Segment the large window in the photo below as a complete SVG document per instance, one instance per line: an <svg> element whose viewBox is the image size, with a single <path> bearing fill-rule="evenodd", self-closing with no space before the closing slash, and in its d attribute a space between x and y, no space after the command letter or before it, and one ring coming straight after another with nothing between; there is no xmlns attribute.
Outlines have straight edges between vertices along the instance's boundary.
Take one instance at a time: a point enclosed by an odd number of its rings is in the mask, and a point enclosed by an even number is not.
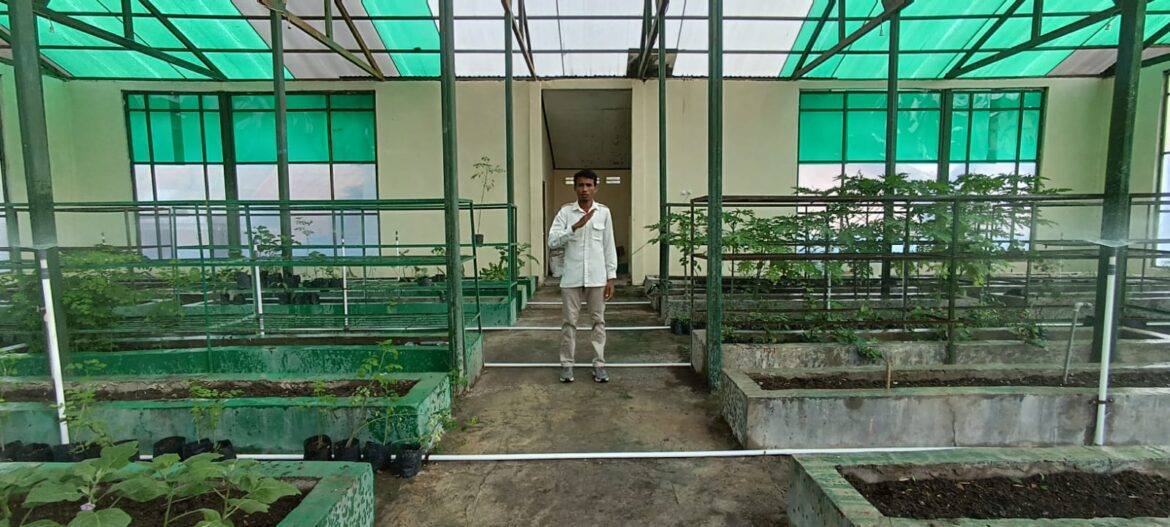
<svg viewBox="0 0 1170 527"><path fill-rule="evenodd" d="M1037 169L1043 92L1037 90L976 92L944 90L901 92L898 97L896 169L914 179L941 180L940 173L952 178L965 173L999 174L1034 174ZM843 174L877 177L885 173L886 143L886 93L873 91L835 92L807 91L800 96L798 185L806 188L825 189L833 187L835 178ZM949 140L940 132L949 119Z"/></svg>
<svg viewBox="0 0 1170 527"><path fill-rule="evenodd" d="M278 200L275 104L272 94L128 93L126 101L132 148L135 194L139 202L224 200L234 195L241 200ZM288 95L289 196L294 200L371 200L377 198L374 96L369 93L301 93ZM226 245L229 237L227 219L220 213L198 225L193 215L167 210L154 214L142 214L139 220L141 241L148 256L170 258L173 246ZM377 213L298 212L294 219L296 240L306 246L377 245ZM279 234L279 217L269 213L243 214L240 231L262 227ZM198 249L180 249L179 257L197 257ZM362 249L353 249L348 254L364 254ZM297 254L308 252L321 249L303 248Z"/></svg>

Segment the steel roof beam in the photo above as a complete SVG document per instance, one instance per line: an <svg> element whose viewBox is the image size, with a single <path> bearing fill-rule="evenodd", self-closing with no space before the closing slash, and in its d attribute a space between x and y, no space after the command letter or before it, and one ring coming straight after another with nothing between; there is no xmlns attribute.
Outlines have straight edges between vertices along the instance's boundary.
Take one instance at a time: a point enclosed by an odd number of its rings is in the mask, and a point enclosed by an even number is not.
<svg viewBox="0 0 1170 527"><path fill-rule="evenodd" d="M47 57L43 53L39 53L40 60L42 71L52 77L62 80L72 80L73 76L63 68ZM12 40L11 33L5 28L0 25L0 40L7 42L11 50ZM0 61L14 66L14 61L4 58L0 58Z"/></svg>
<svg viewBox="0 0 1170 527"><path fill-rule="evenodd" d="M216 73L205 67L157 50L151 47L123 37L56 11L44 7L34 6L34 10L37 15L69 28L86 34L90 36L116 44L128 50L135 51L181 68L213 79L217 78Z"/></svg>
<svg viewBox="0 0 1170 527"><path fill-rule="evenodd" d="M658 20L662 19L669 4L669 0L659 0L657 8L647 26L647 30L643 34L643 39L640 51L635 63L637 64L638 78L645 79L648 73L651 55L655 50L655 44L659 34L663 28L659 26Z"/></svg>
<svg viewBox="0 0 1170 527"><path fill-rule="evenodd" d="M212 77L216 80L227 81L227 76L204 53L155 6L151 0L139 0L146 9L152 15L191 53L210 70L216 75ZM125 23L125 29L129 32L128 39L133 39L133 22ZM125 0L124 7L129 12L129 0ZM132 17L125 17L126 20L132 20Z"/></svg>
<svg viewBox="0 0 1170 527"><path fill-rule="evenodd" d="M795 71L791 77L793 79L799 79L816 68L835 55L850 46L889 19L894 13L898 13L908 6L912 4L914 0L882 0L885 7L883 12L876 17L869 20L862 26L827 51L821 54L809 64Z"/></svg>
<svg viewBox="0 0 1170 527"><path fill-rule="evenodd" d="M527 21L528 19L523 0L518 0L519 14L512 9L512 0L501 0L501 4L506 14L512 15L513 20L512 29L533 79L536 80L537 76L532 52L530 36L527 27Z"/></svg>
<svg viewBox="0 0 1170 527"><path fill-rule="evenodd" d="M954 78L952 75L966 64L974 54L981 50L990 39L1024 3L1024 0L1016 0L992 25L960 59L944 76L944 78ZM1034 17L1033 22L1033 31L1036 26Z"/></svg>
<svg viewBox="0 0 1170 527"><path fill-rule="evenodd" d="M296 27L320 43L366 72L378 80L385 80L385 76L373 61L368 62L364 61L332 39L326 36L302 19L285 9L279 9L272 0L259 0L260 4L272 11L277 13ZM368 54L368 48L364 49ZM274 34L273 38L277 38Z"/></svg>
<svg viewBox="0 0 1170 527"><path fill-rule="evenodd" d="M375 76L383 81L385 77L370 50L348 9L344 4L342 0L334 0L334 3L345 22L347 27L358 44L363 54L366 58L372 68L377 72Z"/></svg>
<svg viewBox="0 0 1170 527"><path fill-rule="evenodd" d="M970 64L955 68L948 72L944 78L953 79L1026 51L1032 50L1042 45L1082 29L1109 19L1118 14L1120 8L1115 6L1108 9L1083 18L1073 23L1054 30L1003 51Z"/></svg>
<svg viewBox="0 0 1170 527"><path fill-rule="evenodd" d="M838 0L830 0L818 21L807 45L801 54L794 70L799 70L803 67L805 62L812 51L829 17ZM844 25L840 23L839 30L839 36L844 32ZM840 14L844 13L844 0L842 0ZM843 41L845 37L841 37L838 41Z"/></svg>

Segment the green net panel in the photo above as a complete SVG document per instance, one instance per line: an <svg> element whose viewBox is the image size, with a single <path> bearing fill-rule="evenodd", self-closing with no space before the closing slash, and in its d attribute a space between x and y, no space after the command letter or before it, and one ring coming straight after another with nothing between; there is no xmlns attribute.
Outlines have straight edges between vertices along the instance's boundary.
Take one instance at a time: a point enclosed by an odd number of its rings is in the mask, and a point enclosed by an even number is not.
<svg viewBox="0 0 1170 527"><path fill-rule="evenodd" d="M376 20L374 25L387 49L407 50L435 51L435 53L390 53L400 75L410 77L437 77L440 73L439 38L436 24L430 20ZM370 15L379 16L433 16L427 0L363 0L362 4Z"/></svg>

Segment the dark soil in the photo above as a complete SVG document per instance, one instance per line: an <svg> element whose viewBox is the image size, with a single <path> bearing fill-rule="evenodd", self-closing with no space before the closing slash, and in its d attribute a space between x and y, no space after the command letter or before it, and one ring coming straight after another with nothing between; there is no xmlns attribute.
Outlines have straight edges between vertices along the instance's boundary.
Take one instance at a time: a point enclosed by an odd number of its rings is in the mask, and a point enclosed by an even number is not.
<svg viewBox="0 0 1170 527"><path fill-rule="evenodd" d="M1022 478L997 477L968 480L938 479L912 479L874 483L866 483L853 476L845 476L884 516L920 519L966 518L987 519L1103 518L1170 517L1170 479L1131 471L1113 474L1098 474L1075 472L1061 472Z"/></svg>
<svg viewBox="0 0 1170 527"><path fill-rule="evenodd" d="M300 504L316 483L315 480L286 480L290 483L296 484L302 491L300 495L283 497L270 505L267 513L246 514L242 511L234 514L230 518L237 527L275 527L294 509ZM118 503L118 507L130 515L132 519L131 525L163 525L166 508L165 498L141 503L123 499ZM74 518L82 502L52 503L38 507L28 516L27 524L42 519L49 519L64 525ZM172 506L171 519L186 512L206 508L223 511L224 501L213 492L176 503ZM202 514L195 513L170 523L173 527L192 527L202 520ZM26 511L21 506L24 496L10 498L9 505L13 510L15 518L22 518Z"/></svg>
<svg viewBox="0 0 1170 527"><path fill-rule="evenodd" d="M905 379L906 373L894 369L892 387L900 388L1018 386L1081 387L1097 387L1099 375L1095 372L1080 372L1070 374L1068 382L1062 384L1062 375L1023 375L992 378L975 377ZM858 378L845 375L790 378L767 375L751 374L750 378L765 390L815 389L883 389L887 387L884 375L877 377ZM1170 371L1111 372L1110 387L1170 387ZM915 371L912 375L919 377L932 374L930 372ZM951 371L946 375L955 375Z"/></svg>
<svg viewBox="0 0 1170 527"><path fill-rule="evenodd" d="M200 386L222 391L233 390L242 391L235 398L274 397L279 398L314 396L315 387L312 381L282 382L258 380L256 381L201 381ZM96 399L101 401L154 400L167 400L188 399L192 397L189 389L184 383L168 382L137 390L121 390L111 384L103 384L97 389ZM351 397L357 388L368 385L372 387L371 394L376 397L387 396L391 391L399 396L405 396L418 381L412 380L398 381L384 389L379 384L368 381L351 380L327 383L326 387L329 394L339 397ZM43 385L29 387L10 388L3 390L3 397L8 402L46 402L54 400L51 387Z"/></svg>
<svg viewBox="0 0 1170 527"><path fill-rule="evenodd" d="M425 337L397 337L389 338L374 336L352 336L331 335L319 337L293 336L224 338L216 340L216 346L301 346L324 345L377 345L387 341L397 346L428 345L446 345L446 338L441 336ZM208 346L205 339L188 339L186 340L149 341L125 341L116 343L119 351L201 348Z"/></svg>

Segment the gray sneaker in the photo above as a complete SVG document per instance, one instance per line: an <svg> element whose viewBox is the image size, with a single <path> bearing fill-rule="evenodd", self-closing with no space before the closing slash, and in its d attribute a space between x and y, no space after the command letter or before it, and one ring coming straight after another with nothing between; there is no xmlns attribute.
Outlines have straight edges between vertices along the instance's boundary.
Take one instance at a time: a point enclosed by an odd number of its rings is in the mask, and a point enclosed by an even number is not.
<svg viewBox="0 0 1170 527"><path fill-rule="evenodd" d="M570 383L574 381L573 372L573 366L563 366L561 370L560 381L564 383Z"/></svg>
<svg viewBox="0 0 1170 527"><path fill-rule="evenodd" d="M602 383L606 383L610 380L607 372L604 366L595 366L593 369L593 375L595 382Z"/></svg>

